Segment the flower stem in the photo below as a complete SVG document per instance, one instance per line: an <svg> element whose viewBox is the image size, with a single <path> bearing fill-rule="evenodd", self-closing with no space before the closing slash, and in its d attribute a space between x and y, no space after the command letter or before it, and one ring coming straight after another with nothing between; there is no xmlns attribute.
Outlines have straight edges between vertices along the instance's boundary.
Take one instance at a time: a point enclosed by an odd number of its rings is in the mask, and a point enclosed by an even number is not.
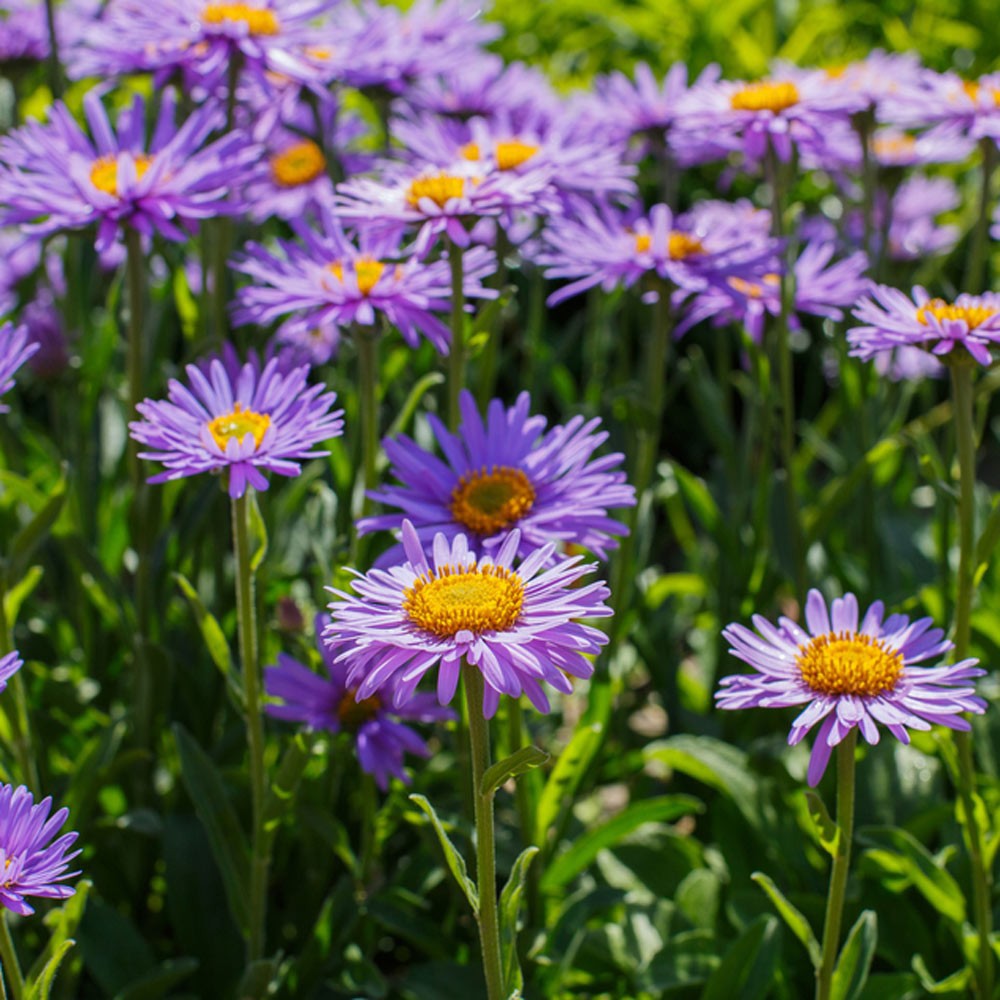
<svg viewBox="0 0 1000 1000"><path fill-rule="evenodd" d="M46 23L50 49L48 61L49 75L49 83L53 98L58 100L63 95L63 84L55 19L55 9L54 0L45 0Z"/></svg>
<svg viewBox="0 0 1000 1000"><path fill-rule="evenodd" d="M482 777L490 764L490 740L488 723L483 714L483 699L484 683L482 675L477 667L465 663L463 667L466 701L468 711L475 818L477 856L476 874L479 902L477 914L488 1000L504 1000L503 978L499 934L496 890L493 792L483 794L481 790Z"/></svg>
<svg viewBox="0 0 1000 1000"><path fill-rule="evenodd" d="M358 355L359 394L359 415L362 452L362 464L365 493L362 504L362 514L368 514L373 503L366 494L377 486L377 462L379 443L378 412L378 331L373 328L355 327L355 339Z"/></svg>
<svg viewBox="0 0 1000 1000"><path fill-rule="evenodd" d="M449 241L448 246L452 293L451 324L451 341L448 359L449 430L455 432L460 421L460 394L464 384L465 353L464 332L464 292L463 249L453 241Z"/></svg>
<svg viewBox="0 0 1000 1000"><path fill-rule="evenodd" d="M6 911L0 917L0 963L10 991L11 1000L21 1000L25 995L25 983L7 921Z"/></svg>
<svg viewBox="0 0 1000 1000"><path fill-rule="evenodd" d="M488 337L480 356L479 370L478 399L480 407L486 407L493 395L496 384L497 369L504 329L504 310L502 306L497 309L493 328L487 331ZM508 281L508 271L507 260L512 248L504 226L497 222L495 245L497 268L490 282L502 298Z"/></svg>
<svg viewBox="0 0 1000 1000"><path fill-rule="evenodd" d="M974 554L975 435L973 413L972 363L950 366L959 472L958 522L959 562L955 611L954 654L956 661L968 657L971 630L970 623L973 592ZM986 868L983 855L983 832L980 828L976 808L976 779L970 732L956 732L955 737L958 754L958 789L963 809L972 873L973 906L978 939L978 966L976 973L979 997L983 1000L992 998L994 975L994 958L990 942L992 929L992 872Z"/></svg>
<svg viewBox="0 0 1000 1000"><path fill-rule="evenodd" d="M247 945L249 963L263 957L264 947L268 859L265 849L263 817L266 786L263 725L262 721L253 569L250 564L249 539L249 506L248 493L231 501L235 566L239 648L242 667L252 803L252 825L249 903L250 912Z"/></svg>
<svg viewBox="0 0 1000 1000"><path fill-rule="evenodd" d="M837 808L836 820L838 827L837 844L832 866L823 933L821 963L817 971L816 1000L830 1000L832 977L838 952L845 894L850 862L854 820L855 780L855 752L857 729L853 727L836 749L837 763Z"/></svg>
<svg viewBox="0 0 1000 1000"><path fill-rule="evenodd" d="M972 231L966 270L962 287L971 294L977 294L981 291L983 283L983 274L987 253L987 239L990 217L992 178L997 162L997 147L993 138L983 137L979 143L981 155L981 183L979 211Z"/></svg>

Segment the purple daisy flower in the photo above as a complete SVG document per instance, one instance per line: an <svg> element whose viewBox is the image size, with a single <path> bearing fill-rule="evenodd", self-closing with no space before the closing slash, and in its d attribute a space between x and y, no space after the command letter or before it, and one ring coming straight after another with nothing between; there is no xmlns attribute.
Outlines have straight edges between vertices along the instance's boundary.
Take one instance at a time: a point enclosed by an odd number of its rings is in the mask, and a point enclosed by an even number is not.
<svg viewBox="0 0 1000 1000"><path fill-rule="evenodd" d="M346 237L336 217L324 208L317 229L295 219L291 225L301 243L278 240L276 253L254 242L247 245L245 253L234 261L234 268L252 277L254 284L239 289L233 314L235 324L266 325L283 318L278 334L279 340L307 350L316 364L327 361L337 348L336 329L354 324L371 327L382 317L398 329L409 345L416 348L423 335L444 355L450 342L449 328L437 315L451 309L451 277L447 260L422 260L400 246L400 233L362 231L358 246ZM495 256L484 247L471 247L463 257L464 294L466 298L493 298L498 292L481 284L495 269Z"/></svg>
<svg viewBox="0 0 1000 1000"><path fill-rule="evenodd" d="M590 678L594 668L587 656L596 654L608 638L599 630L572 619L610 616L613 612L604 602L609 593L603 582L573 586L595 567L574 556L543 569L555 553L552 544L536 551L514 569L513 561L520 544L519 531L513 530L494 556L475 557L464 534L450 541L441 533L433 539L433 561L428 561L412 523L402 522L402 543L407 562L387 570L373 569L353 582L356 596L332 590L339 600L330 605L332 620L323 634L337 661L348 669L348 685L358 685L356 697L360 702L395 682L392 705L405 705L425 673L438 666L437 693L440 704L448 704L455 693L463 660L481 671L484 681L483 716L494 716L502 693L518 699L523 693L541 713L550 709L543 681L565 694L573 691L569 677Z"/></svg>
<svg viewBox="0 0 1000 1000"><path fill-rule="evenodd" d="M9 391L14 385L14 374L39 348L38 343L31 341L28 326L7 322L0 324L0 395ZM8 412L10 407L0 404L0 413Z"/></svg>
<svg viewBox="0 0 1000 1000"><path fill-rule="evenodd" d="M361 769L374 777L379 787L385 792L390 775L409 785L410 780L403 768L404 752L427 758L431 751L415 731L404 723L435 723L451 721L456 717L453 711L438 704L433 694L425 693L415 694L397 708L390 709L398 679L393 676L379 692L359 702L355 699L356 689L347 685L344 666L336 661L329 646L319 639L325 616L316 617L316 634L325 669L325 676L319 675L289 655L279 654L277 666L267 667L264 672L266 692L270 697L283 700L281 704L268 704L265 711L275 718L302 723L313 729L324 729L334 733L347 732L355 744Z"/></svg>
<svg viewBox="0 0 1000 1000"><path fill-rule="evenodd" d="M860 96L867 107L875 111L881 121L894 122L891 116L882 114L882 107L887 98L898 100L902 94L915 95L922 88L922 79L926 71L916 53L894 53L876 49L871 52L863 59L844 65L827 67L823 70L826 88L835 92L843 92Z"/></svg>
<svg viewBox="0 0 1000 1000"><path fill-rule="evenodd" d="M580 545L603 559L627 528L607 515L607 510L635 505L635 494L619 467L624 457L618 452L595 458L594 453L608 436L597 417L587 422L580 415L545 432L545 417L529 414L530 396L524 391L510 409L494 398L489 405L485 423L480 416L471 393L465 391L460 400L462 421L454 435L433 415L427 415L434 435L445 455L445 462L425 451L405 435L383 442L398 484L368 494L373 499L399 509L399 513L366 518L358 522L359 533L397 529L407 517L425 545L441 532L448 541L466 535L478 551L496 551L516 528L519 554L523 557L556 541Z"/></svg>
<svg viewBox="0 0 1000 1000"><path fill-rule="evenodd" d="M899 290L889 286L872 284L870 295L859 302L852 315L866 325L853 327L847 333L852 355L868 360L877 352L900 346L922 347L945 360L950 356L959 363L967 355L983 366L992 363L991 346L1000 340L1000 296L990 292L979 295L960 294L953 302L931 297L922 286L914 286L912 300Z"/></svg>
<svg viewBox="0 0 1000 1000"><path fill-rule="evenodd" d="M67 871L70 862L80 851L70 851L78 836L74 831L52 839L68 818L68 811L65 807L49 816L52 800L50 796L35 804L31 793L25 786L0 785L0 869L4 872L0 884L0 905L20 915L30 915L35 911L24 897L31 896L63 900L73 895L75 888L57 883L80 873Z"/></svg>
<svg viewBox="0 0 1000 1000"><path fill-rule="evenodd" d="M244 136L232 133L204 147L204 141L219 123L215 112L199 109L178 129L175 125L176 93L166 91L152 138L147 146L145 134L145 104L139 95L120 117L116 135L101 102L101 91L95 88L84 97L84 112L94 139L85 134L62 103L53 107L49 124L31 122L0 140L0 159L8 168L0 177L0 222L27 225L27 231L43 235L97 225L97 252L110 252L119 239L122 225L137 230L147 241L155 232L172 241L186 241L185 229L201 219L237 212L243 207L232 195L233 185L238 184L247 164L256 160L257 152Z"/></svg>
<svg viewBox="0 0 1000 1000"><path fill-rule="evenodd" d="M6 689L7 682L23 665L23 661L18 652L15 650L0 657L0 693Z"/></svg>
<svg viewBox="0 0 1000 1000"><path fill-rule="evenodd" d="M260 369L249 361L234 378L219 359L212 361L206 374L193 364L186 368L191 390L172 378L168 387L169 401L146 400L136 406L143 420L129 423L130 435L149 450L139 453L140 458L162 462L168 469L151 477L148 482L157 483L208 472L228 471L228 491L232 499L242 497L248 485L263 491L269 487L264 471L287 476L298 476L302 459L327 455L328 451L314 450L317 444L342 433L342 410L329 412L337 394L323 391L323 385L306 386L307 365L282 374L277 357Z"/></svg>
<svg viewBox="0 0 1000 1000"><path fill-rule="evenodd" d="M946 123L974 139L986 137L1000 138L1000 73L992 73L973 80L967 80L953 72L939 73L925 68L916 81L901 81L899 87L885 97L880 111L886 120L904 126L919 126L927 124Z"/></svg>
<svg viewBox="0 0 1000 1000"><path fill-rule="evenodd" d="M934 723L958 730L971 729L962 712L982 713L987 705L966 682L985 673L973 658L951 665L920 667L915 664L941 655L954 647L928 617L912 622L905 615L893 614L883 621L884 605L879 600L872 604L859 624L858 602L853 594L833 600L829 608L818 590L810 590L805 607L806 629L784 616L776 626L757 614L752 619L756 633L738 623L730 624L722 633L731 644L730 652L756 670L754 674L723 677L715 700L722 709L757 707L778 708L807 705L794 722L787 742L797 744L821 721L808 766L808 784L816 786L825 772L832 750L855 726L870 745L879 743L879 723L904 744L910 741L908 730L929 730Z"/></svg>

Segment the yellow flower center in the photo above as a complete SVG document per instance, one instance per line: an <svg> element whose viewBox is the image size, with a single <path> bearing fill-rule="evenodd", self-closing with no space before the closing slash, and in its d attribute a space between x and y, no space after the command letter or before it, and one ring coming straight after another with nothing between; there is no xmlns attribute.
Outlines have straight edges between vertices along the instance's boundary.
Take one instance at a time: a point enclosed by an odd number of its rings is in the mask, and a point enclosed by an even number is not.
<svg viewBox="0 0 1000 1000"><path fill-rule="evenodd" d="M977 81L966 81L962 81L962 89L972 102L978 101L980 87Z"/></svg>
<svg viewBox="0 0 1000 1000"><path fill-rule="evenodd" d="M90 171L90 180L96 188L110 195L117 197L119 193L118 188L118 157L114 154L107 154L94 162ZM134 156L135 171L137 180L142 178L148 170L152 162L152 158L143 154Z"/></svg>
<svg viewBox="0 0 1000 1000"><path fill-rule="evenodd" d="M849 64L835 64L825 68L824 72L828 79L836 80L841 78L846 74Z"/></svg>
<svg viewBox="0 0 1000 1000"><path fill-rule="evenodd" d="M469 142L460 148L459 152L459 156L464 159L470 161L479 161L481 157L481 151L479 145L474 142Z"/></svg>
<svg viewBox="0 0 1000 1000"><path fill-rule="evenodd" d="M280 33L280 22L274 11L266 8L257 8L241 3L210 3L204 7L201 16L202 23L211 26L218 26L230 23L245 23L251 36L274 36Z"/></svg>
<svg viewBox="0 0 1000 1000"><path fill-rule="evenodd" d="M428 198L440 208L444 208L448 201L454 198L461 198L464 193L464 178L442 172L438 174L427 175L416 178L410 183L406 197L407 203L414 208L418 208L421 199Z"/></svg>
<svg viewBox="0 0 1000 1000"><path fill-rule="evenodd" d="M904 660L901 652L887 648L883 641L867 635L844 631L839 633L831 632L815 638L800 646L796 663L806 684L815 692L828 695L853 695L863 697L872 697L894 690L903 670Z"/></svg>
<svg viewBox="0 0 1000 1000"><path fill-rule="evenodd" d="M799 91L794 83L787 81L761 81L746 85L732 94L730 101L732 110L751 111L769 111L777 113L799 103Z"/></svg>
<svg viewBox="0 0 1000 1000"><path fill-rule="evenodd" d="M515 468L494 466L488 473L484 467L477 471L465 473L452 491L450 509L454 519L478 534L493 535L519 520L532 508L535 498L535 491L530 481L523 471Z"/></svg>
<svg viewBox="0 0 1000 1000"><path fill-rule="evenodd" d="M269 160L272 177L279 186L289 188L299 186L313 181L326 170L327 163L319 146L310 140L305 140L291 146L280 152L272 155Z"/></svg>
<svg viewBox="0 0 1000 1000"><path fill-rule="evenodd" d="M496 147L496 157L498 169L502 171L513 170L524 163L537 154L541 146L525 143L515 139L507 142L497 142Z"/></svg>
<svg viewBox="0 0 1000 1000"><path fill-rule="evenodd" d="M382 700L377 694L358 702L355 698L357 688L348 688L342 697L337 710L338 718L342 726L349 731L357 731L365 723L375 718L382 707Z"/></svg>
<svg viewBox="0 0 1000 1000"><path fill-rule="evenodd" d="M975 305L959 306L935 297L917 311L916 318L922 325L929 325L928 314L939 320L964 320L968 326L970 330L975 329L996 314L997 310L988 306Z"/></svg>
<svg viewBox="0 0 1000 1000"><path fill-rule="evenodd" d="M448 566L419 577L404 593L403 610L414 625L441 638L450 638L463 630L478 634L485 632L510 630L517 621L523 605L523 584L516 574L502 567L488 565L469 569L458 569Z"/></svg>
<svg viewBox="0 0 1000 1000"><path fill-rule="evenodd" d="M702 254L705 249L698 238L690 234L678 231L671 231L668 238L668 254L672 260L682 260L692 256Z"/></svg>
<svg viewBox="0 0 1000 1000"><path fill-rule="evenodd" d="M765 291L765 285L773 288L780 284L780 278L778 274L770 273L764 276L762 284L745 280L735 276L727 278L727 282L735 291L752 299L761 299Z"/></svg>
<svg viewBox="0 0 1000 1000"><path fill-rule="evenodd" d="M652 239L650 234L646 233L640 233L635 235L635 250L637 254L647 253L651 249Z"/></svg>
<svg viewBox="0 0 1000 1000"><path fill-rule="evenodd" d="M363 296L367 296L376 285L384 271L386 266L383 262L367 257L358 257L353 263L359 291ZM334 262L326 267L335 276L340 283L344 284L344 270L342 262Z"/></svg>
<svg viewBox="0 0 1000 1000"><path fill-rule="evenodd" d="M209 431L220 449L225 450L229 440L234 439L241 443L248 433L253 435L255 449L259 448L265 434L271 423L270 415L243 408L242 403L236 402L231 412L215 418L207 424Z"/></svg>

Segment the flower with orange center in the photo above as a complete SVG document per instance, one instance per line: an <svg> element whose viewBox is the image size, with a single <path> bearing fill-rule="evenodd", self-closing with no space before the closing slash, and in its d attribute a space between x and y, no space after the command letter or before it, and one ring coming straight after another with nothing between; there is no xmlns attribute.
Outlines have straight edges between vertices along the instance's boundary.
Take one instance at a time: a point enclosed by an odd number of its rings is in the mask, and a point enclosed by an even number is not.
<svg viewBox="0 0 1000 1000"><path fill-rule="evenodd" d="M519 577L508 569L488 564L468 569L446 565L430 569L419 577L404 592L402 610L413 625L440 638L454 638L460 631L478 635L487 632L507 631L516 624L524 603L523 585Z"/></svg>
<svg viewBox="0 0 1000 1000"><path fill-rule="evenodd" d="M275 183L284 188L291 188L310 183L326 172L327 162L319 146L311 140L304 140L270 156L269 160L271 175Z"/></svg>
<svg viewBox="0 0 1000 1000"><path fill-rule="evenodd" d="M762 112L766 111L777 113L785 110L799 103L800 97L798 87L790 81L760 81L745 85L733 93L730 98L731 109L740 111Z"/></svg>
<svg viewBox="0 0 1000 1000"><path fill-rule="evenodd" d="M673 230L668 236L668 255L673 260L684 260L690 257L704 254L704 248L701 240L689 233Z"/></svg>
<svg viewBox="0 0 1000 1000"><path fill-rule="evenodd" d="M455 520L476 534L490 536L513 525L532 509L536 493L525 473L517 468L494 466L488 473L485 468L465 473L452 491L450 509Z"/></svg>
<svg viewBox="0 0 1000 1000"><path fill-rule="evenodd" d="M118 183L118 156L114 154L109 154L101 157L93 163L89 175L91 182L97 189L115 197L119 196ZM152 157L144 154L140 154L133 157L136 177L140 181L148 170L152 162Z"/></svg>
<svg viewBox="0 0 1000 1000"><path fill-rule="evenodd" d="M258 413L251 409L244 408L240 402L235 402L232 411L214 418L207 425L210 434L220 449L225 451L230 440L242 443L248 434L252 436L255 449L259 449L271 422L270 416L265 413Z"/></svg>
<svg viewBox="0 0 1000 1000"><path fill-rule="evenodd" d="M830 632L814 638L799 648L799 654L796 661L804 682L815 692L826 695L850 695L873 697L892 692L902 673L904 664L902 654L897 650L887 649L884 642L869 635L843 631L838 633Z"/></svg>
<svg viewBox="0 0 1000 1000"><path fill-rule="evenodd" d="M231 24L244 24L250 36L274 36L280 34L281 26L277 15L272 9L255 7L241 3L211 3L206 5L201 14L202 23L208 26L221 26Z"/></svg>
<svg viewBox="0 0 1000 1000"><path fill-rule="evenodd" d="M356 700L356 688L346 688L337 708L337 716L342 727L350 731L357 731L366 723L376 718L382 708L382 700L377 694L361 701Z"/></svg>
<svg viewBox="0 0 1000 1000"><path fill-rule="evenodd" d="M951 303L939 298L933 298L915 312L918 322L926 326L929 322L929 315L938 320L957 320L962 321L968 326L969 330L974 330L993 317L997 315L997 308L991 305L973 304L966 304L962 305Z"/></svg>
<svg viewBox="0 0 1000 1000"><path fill-rule="evenodd" d="M426 198L442 209L453 199L459 199L463 197L465 189L465 178L443 172L433 174L428 174L415 178L410 182L406 195L407 204L412 208L419 209L421 201Z"/></svg>

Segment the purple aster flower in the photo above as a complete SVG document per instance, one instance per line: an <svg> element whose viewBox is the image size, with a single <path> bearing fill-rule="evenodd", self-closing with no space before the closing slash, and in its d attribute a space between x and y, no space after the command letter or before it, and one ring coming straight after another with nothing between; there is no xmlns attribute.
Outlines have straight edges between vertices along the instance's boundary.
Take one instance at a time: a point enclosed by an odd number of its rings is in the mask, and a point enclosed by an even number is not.
<svg viewBox="0 0 1000 1000"><path fill-rule="evenodd" d="M81 851L70 851L78 836L74 831L52 839L68 818L68 811L65 807L49 816L52 800L50 796L35 804L31 793L25 786L0 785L0 869L4 872L0 884L0 905L20 915L30 915L35 911L24 897L31 896L54 899L64 899L74 895L74 887L58 884L63 880L79 874L67 871L69 864Z"/></svg>
<svg viewBox="0 0 1000 1000"><path fill-rule="evenodd" d="M965 79L955 73L938 73L924 68L916 81L905 80L891 93L886 95L880 111L884 119L905 127L939 123L947 123L974 139L986 136L1000 139L1000 73L992 73L973 81Z"/></svg>
<svg viewBox="0 0 1000 1000"><path fill-rule="evenodd" d="M323 391L323 385L307 386L307 365L282 374L277 358L268 361L263 369L248 361L234 378L219 359L211 362L207 375L194 365L186 366L191 389L172 379L169 384L167 401L146 400L136 406L143 420L129 423L130 435L147 449L138 456L163 463L168 469L150 478L148 482L157 483L208 472L228 471L228 488L231 498L240 498L248 485L263 491L269 486L264 471L287 476L298 476L301 460L328 454L314 446L342 433L342 410L329 412L337 394Z"/></svg>
<svg viewBox="0 0 1000 1000"><path fill-rule="evenodd" d="M28 225L29 231L42 235L97 225L97 252L105 254L119 241L122 225L136 230L147 240L156 232L171 241L187 240L183 227L191 227L198 220L242 210L231 189L258 154L243 136L232 133L204 147L204 141L218 124L217 114L205 109L196 111L178 130L174 122L177 99L173 91L164 93L160 114L148 147L145 136L145 104L139 95L120 117L117 133L111 127L98 90L91 90L84 98L84 110L93 138L87 137L62 103L53 107L49 124L31 122L0 140L0 159L9 167L0 177L0 222Z"/></svg>
<svg viewBox="0 0 1000 1000"><path fill-rule="evenodd" d="M876 353L872 358L876 372L894 382L905 381L918 381L924 378L942 378L947 370L933 355L916 347L899 346L894 349Z"/></svg>
<svg viewBox="0 0 1000 1000"><path fill-rule="evenodd" d="M443 354L448 352L450 330L437 315L451 309L451 276L447 260L423 260L400 247L400 232L361 232L359 247L346 237L333 213L322 210L319 230L296 220L291 224L301 243L277 240L278 253L251 242L244 253L232 265L255 281L239 290L233 315L235 324L266 325L283 318L278 335L280 340L306 349L317 364L327 361L337 348L336 329L354 324L373 327L383 317L400 331L409 346L417 347L422 334ZM466 298L493 298L498 292L484 287L481 282L495 271L495 257L485 247L472 247L464 254L464 293Z"/></svg>
<svg viewBox="0 0 1000 1000"><path fill-rule="evenodd" d="M517 528L521 557L554 542L575 543L603 558L627 528L608 517L607 510L635 505L634 489L625 482L625 472L617 471L624 457L618 452L595 458L594 453L608 437L597 418L585 422L581 415L545 431L545 417L529 414L530 395L521 392L514 406L506 409L496 398L490 402L484 424L471 393L463 392L460 402L462 419L456 434L450 433L434 415L427 415L434 435L446 458L443 462L404 435L383 442L399 484L371 492L371 498L399 509L399 513L365 518L358 523L359 533L396 529L405 517L425 544L441 532L448 541L466 535L478 551L496 551Z"/></svg>
<svg viewBox="0 0 1000 1000"><path fill-rule="evenodd" d="M437 696L442 705L452 701L463 661L480 670L484 680L483 716L494 716L502 693L518 699L523 693L541 713L550 709L542 681L567 694L573 690L569 677L589 678L594 668L587 656L596 654L608 639L600 630L573 620L608 616L613 612L604 602L609 593L603 582L573 586L595 567L575 557L550 565L555 546L540 548L514 569L513 560L521 542L515 529L493 556L476 556L461 533L450 541L441 533L433 539L433 560L428 560L411 523L403 521L402 540L406 562L387 570L373 569L352 584L357 597L332 589L339 600L330 605L332 620L323 633L337 663L343 663L360 702L385 688L395 678L394 706L406 704L423 675L437 665Z"/></svg>
<svg viewBox="0 0 1000 1000"><path fill-rule="evenodd" d="M336 661L329 646L319 639L324 621L323 614L316 617L316 634L325 669L325 675L319 675L290 656L279 654L277 666L267 667L264 672L266 693L271 697L283 700L281 704L268 704L265 711L275 718L302 723L313 729L324 729L334 733L347 732L355 744L361 769L374 777L379 787L386 791L390 775L409 785L410 780L403 768L404 752L427 758L431 752L418 734L405 723L432 723L452 721L455 713L439 704L432 693L413 694L405 703L390 709L399 677L391 677L379 692L359 702L355 697L357 690L347 685L344 665Z"/></svg>
<svg viewBox="0 0 1000 1000"><path fill-rule="evenodd" d="M907 178L893 196L889 232L889 256L894 260L918 260L929 256L947 254L956 244L960 235L958 227L950 224L942 225L937 222L938 215L958 209L961 201L956 185L951 179L943 177L929 178L918 173Z"/></svg>
<svg viewBox="0 0 1000 1000"><path fill-rule="evenodd" d="M909 730L929 730L934 723L958 730L971 729L962 712L982 713L987 705L967 682L986 673L971 658L952 665L921 667L915 664L941 655L954 647L928 617L912 622L904 615L894 614L883 620L884 606L880 600L872 604L859 624L859 606L853 593L832 601L829 610L820 592L811 589L805 607L806 629L784 616L776 626L757 614L752 619L756 632L734 622L722 632L731 645L730 652L758 672L722 678L715 698L720 709L756 707L777 708L807 705L793 723L788 744L797 745L817 723L821 723L810 758L807 780L812 787L820 782L833 749L855 726L870 745L879 743L879 723L904 744L910 741Z"/></svg>
<svg viewBox="0 0 1000 1000"><path fill-rule="evenodd" d="M6 689L7 682L23 665L23 661L18 652L15 650L0 657L0 693Z"/></svg>
<svg viewBox="0 0 1000 1000"><path fill-rule="evenodd" d="M0 12L0 64L38 62L47 58L50 49L48 28L44 0L6 0ZM97 15L100 7L100 0L74 0L55 7L56 34L60 47L67 41L77 38Z"/></svg>
<svg viewBox="0 0 1000 1000"><path fill-rule="evenodd" d="M31 340L27 326L5 322L0 325L0 395L9 391L14 385L14 374L38 349L39 345ZM10 407L0 404L0 413L8 412Z"/></svg>
<svg viewBox="0 0 1000 1000"><path fill-rule="evenodd" d="M872 284L870 296L860 301L853 315L865 325L852 328L847 333L852 355L868 360L877 352L900 346L921 347L946 360L962 361L967 355L983 366L992 363L991 346L1000 340L1000 295L988 292L978 296L961 293L953 302L931 297L922 286L914 286L912 299L893 287Z"/></svg>
<svg viewBox="0 0 1000 1000"><path fill-rule="evenodd" d="M926 71L916 53L890 53L877 49L869 53L864 59L855 61L846 65L827 67L823 70L826 87L832 91L857 95L861 97L868 109L872 109L882 121L893 123L894 118L881 112L887 98L898 101L903 94L910 95L912 100L923 87L923 78Z"/></svg>

